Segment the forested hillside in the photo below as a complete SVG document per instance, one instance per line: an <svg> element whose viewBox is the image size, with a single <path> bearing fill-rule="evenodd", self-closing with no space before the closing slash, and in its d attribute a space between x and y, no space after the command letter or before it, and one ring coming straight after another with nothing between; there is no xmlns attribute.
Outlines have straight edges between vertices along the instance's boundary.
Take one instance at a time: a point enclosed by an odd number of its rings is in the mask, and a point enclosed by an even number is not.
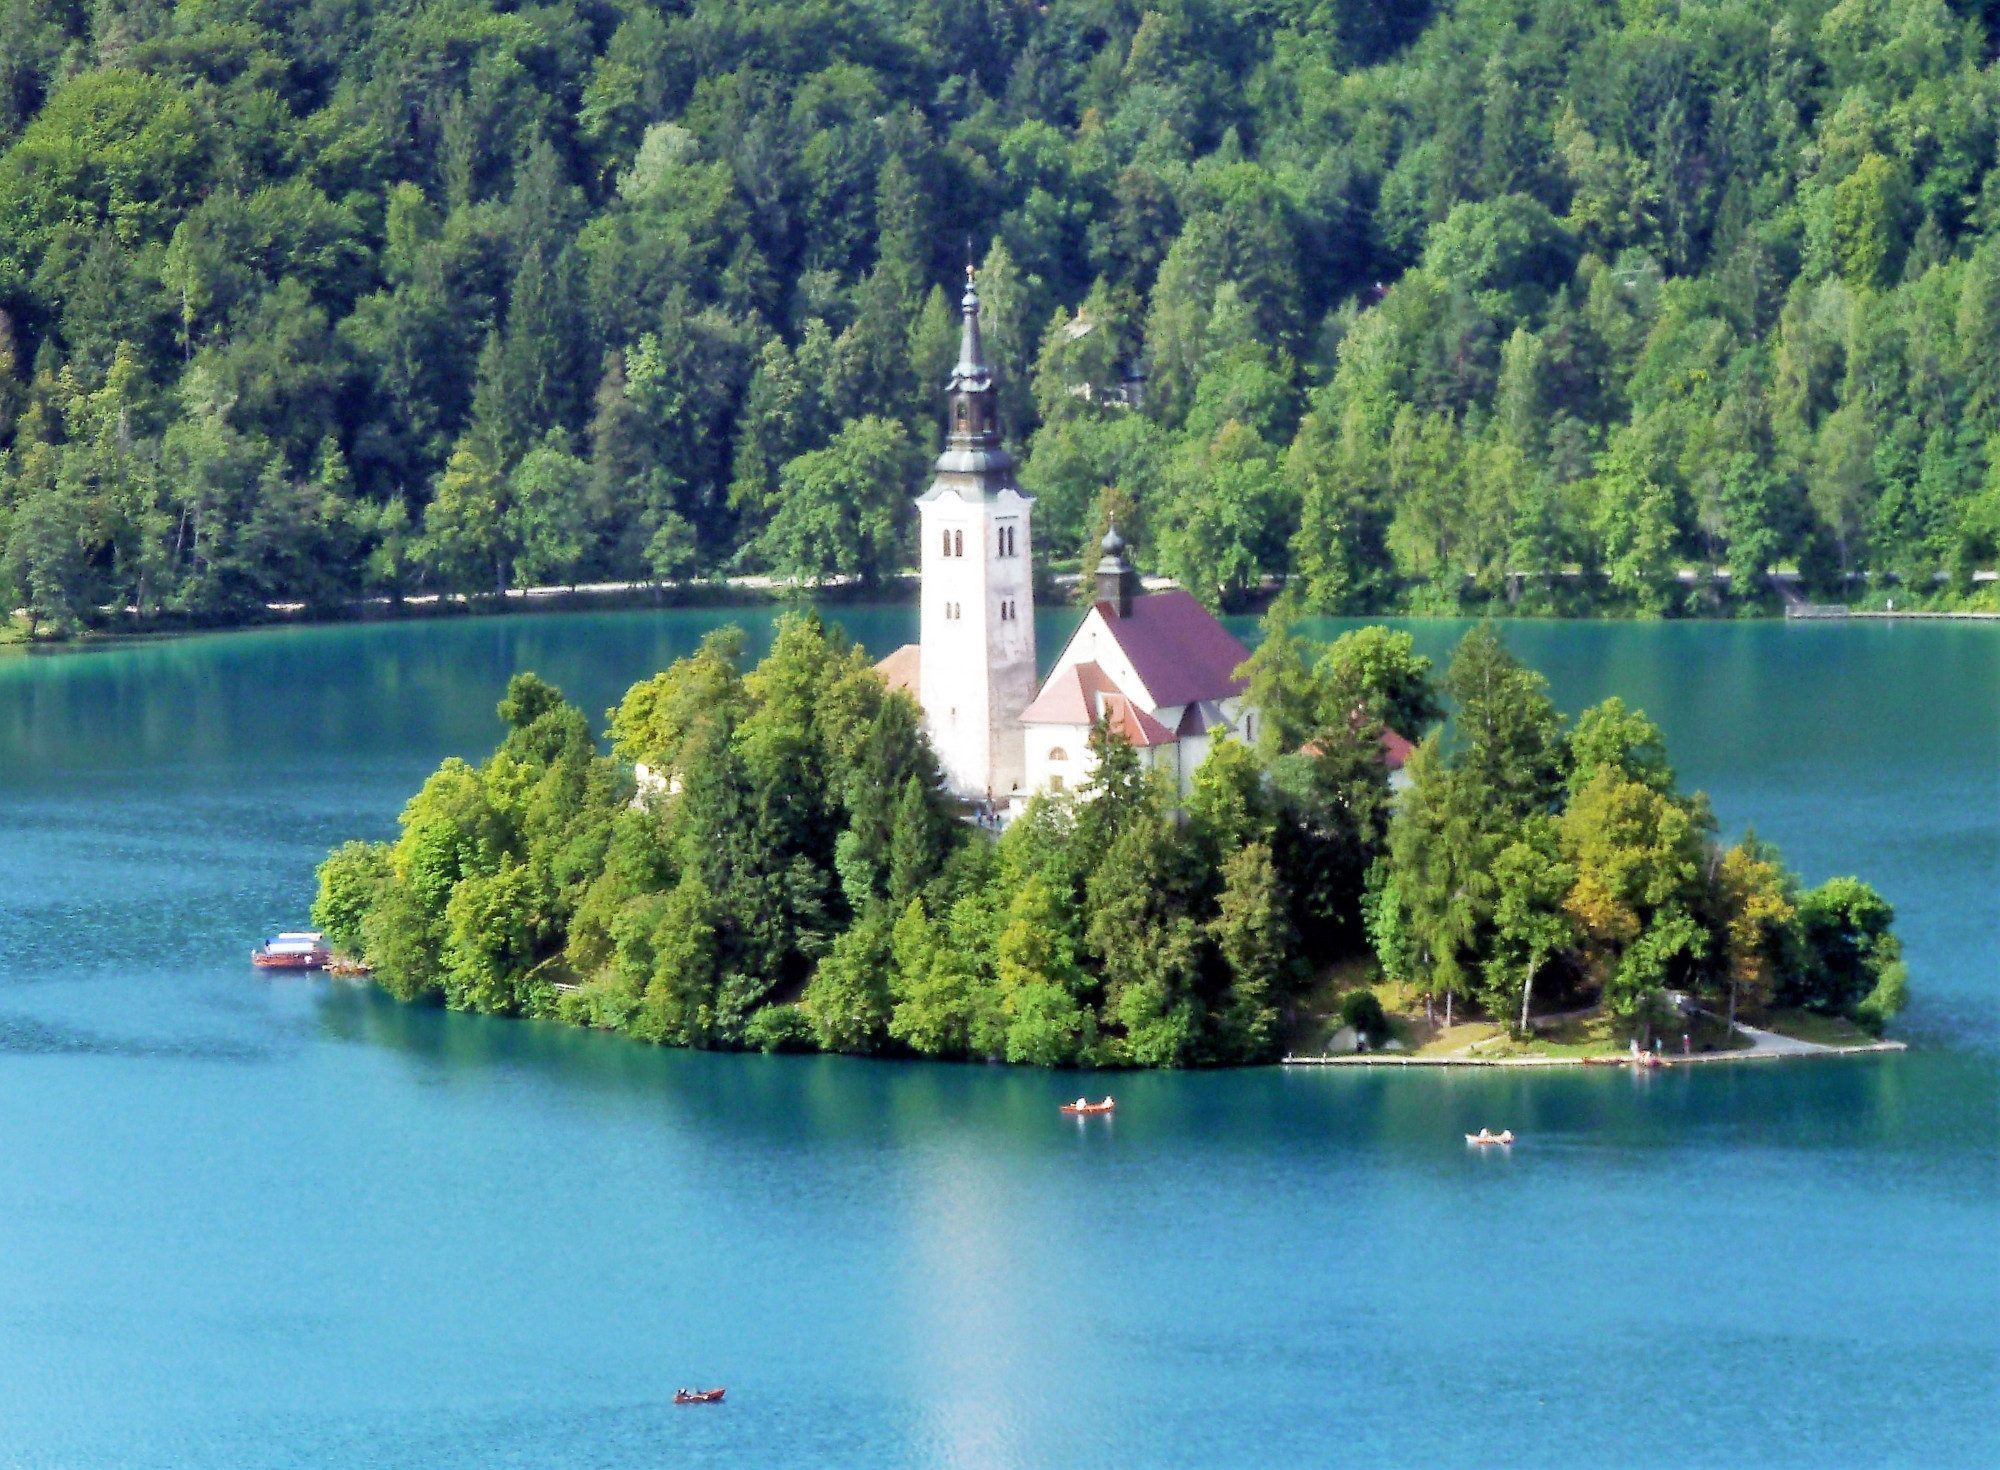
<svg viewBox="0 0 2000 1470"><path fill-rule="evenodd" d="M0 0L0 591L46 632L126 618L226 621L274 600L765 570L812 580L895 571L952 353L968 241L1045 555L1075 554L1112 498L1144 525L1143 557L1215 602L1288 574L1312 609L1590 606L1668 612L1715 605L1676 573L1729 567L1735 601L1762 595L1763 569L1794 566L1819 587L1963 596L2000 537L2000 229L1994 0L1568 0L1402 4L1345 0L747 0L571 0L539 7L474 0Z"/></svg>

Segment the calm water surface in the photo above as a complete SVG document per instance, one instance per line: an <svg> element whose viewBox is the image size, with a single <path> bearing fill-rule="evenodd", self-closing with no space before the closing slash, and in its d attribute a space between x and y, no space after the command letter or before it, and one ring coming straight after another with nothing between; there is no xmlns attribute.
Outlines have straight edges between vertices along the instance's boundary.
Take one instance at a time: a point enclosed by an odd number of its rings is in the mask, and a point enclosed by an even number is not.
<svg viewBox="0 0 2000 1470"><path fill-rule="evenodd" d="M1617 692L1661 721L1686 781L1710 791L1729 834L1754 824L1810 879L1860 871L1898 904L1916 991L1906 1056L1634 1076L1255 1073L1119 1077L1116 1121L1059 1118L1077 1080L994 1068L677 1054L565 1029L405 1009L355 985L258 976L243 957L256 936L303 919L317 857L346 836L389 836L401 801L444 754L483 755L500 733L491 708L511 671L534 667L595 712L730 616L682 611L285 630L0 663L0 1467L537 1466L1995 1465L2000 1441L2000 636L1982 626L1520 624L1505 632L1569 708ZM914 634L910 609L842 609L854 636L881 650ZM1457 1134L1486 1123L1525 1135L1510 1157L1468 1155ZM722 1409L674 1409L675 1386L727 1383ZM1422 623L1422 646L1442 654L1460 626Z"/></svg>

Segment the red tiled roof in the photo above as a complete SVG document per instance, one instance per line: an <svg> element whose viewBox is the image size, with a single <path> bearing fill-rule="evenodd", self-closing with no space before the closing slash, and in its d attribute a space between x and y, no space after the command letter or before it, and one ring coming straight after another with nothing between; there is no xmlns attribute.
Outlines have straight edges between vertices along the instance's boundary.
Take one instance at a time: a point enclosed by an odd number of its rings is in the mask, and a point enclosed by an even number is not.
<svg viewBox="0 0 2000 1470"><path fill-rule="evenodd" d="M1101 717L1134 746L1143 748L1176 742L1178 737L1142 708L1117 690L1116 686L1096 662L1083 662L1066 668L1056 675L1021 716L1023 724L1092 725Z"/></svg>
<svg viewBox="0 0 2000 1470"><path fill-rule="evenodd" d="M920 644L908 644L900 647L874 665L875 670L882 675L890 688L902 690L917 699L921 699L920 682L921 656Z"/></svg>
<svg viewBox="0 0 2000 1470"><path fill-rule="evenodd" d="M1115 685L1096 662L1084 662L1065 669L1051 680L1021 716L1022 723L1087 726L1095 723L1097 716L1096 696L1115 692Z"/></svg>
<svg viewBox="0 0 2000 1470"><path fill-rule="evenodd" d="M1110 603L1097 604L1105 622L1158 707L1186 704L1200 700L1218 701L1242 694L1247 683L1235 677L1235 670L1249 657L1249 651L1193 596L1182 589L1134 597L1130 617L1119 618Z"/></svg>
<svg viewBox="0 0 2000 1470"><path fill-rule="evenodd" d="M1379 734L1379 742L1386 768L1392 772L1401 769L1416 749L1416 745L1392 729L1384 726ZM1299 753L1309 757L1317 757L1324 754L1324 749L1316 739L1301 746Z"/></svg>
<svg viewBox="0 0 2000 1470"><path fill-rule="evenodd" d="M1386 767L1392 772L1401 769L1416 749L1415 744L1392 729L1385 726L1381 733L1380 741Z"/></svg>
<svg viewBox="0 0 2000 1470"><path fill-rule="evenodd" d="M1111 729L1122 736L1135 747L1142 748L1175 743L1178 737L1124 695L1114 693L1103 696L1103 711Z"/></svg>

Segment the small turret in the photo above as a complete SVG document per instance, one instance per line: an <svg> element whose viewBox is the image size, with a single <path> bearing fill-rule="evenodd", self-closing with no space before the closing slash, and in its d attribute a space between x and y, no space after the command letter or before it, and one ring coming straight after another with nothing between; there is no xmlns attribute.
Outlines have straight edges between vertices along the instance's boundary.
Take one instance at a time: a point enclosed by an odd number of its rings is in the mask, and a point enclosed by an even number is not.
<svg viewBox="0 0 2000 1470"><path fill-rule="evenodd" d="M1114 522L1101 542L1101 558L1096 571L1096 601L1107 608L1109 615L1123 619L1131 617L1133 600L1138 586L1138 575L1129 558L1127 544L1117 531Z"/></svg>

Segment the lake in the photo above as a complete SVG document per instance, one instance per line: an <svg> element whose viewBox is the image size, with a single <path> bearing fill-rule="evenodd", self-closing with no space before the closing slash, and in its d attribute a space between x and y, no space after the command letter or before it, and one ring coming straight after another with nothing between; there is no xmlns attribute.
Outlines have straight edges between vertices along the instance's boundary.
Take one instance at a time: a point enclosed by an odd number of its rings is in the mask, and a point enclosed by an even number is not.
<svg viewBox="0 0 2000 1470"><path fill-rule="evenodd" d="M1004 1068L664 1052L600 1034L402 1007L363 985L253 972L248 947L306 919L316 860L340 839L390 836L400 804L444 754L484 755L501 733L492 707L512 671L535 668L596 715L721 622L768 625L766 613L670 610L281 629L0 661L0 1467L1250 1466L1301 1465L1992 1466L2000 1447L2000 629L1949 623L1513 623L1503 632L1569 710L1616 692L1660 721L1685 782L1712 794L1726 836L1753 824L1810 881L1855 871L1897 904L1914 990L1905 1054L1637 1075L1328 1071L1117 1076L1115 1120L1059 1117L1079 1079ZM914 608L841 608L830 614L880 652L914 635ZM1469 1153L1458 1135L1485 1124L1523 1135L1509 1155ZM1415 622L1420 646L1441 657L1466 624ZM675 1408L675 1387L728 1385L723 1407ZM1042 614L1045 662L1068 621Z"/></svg>

